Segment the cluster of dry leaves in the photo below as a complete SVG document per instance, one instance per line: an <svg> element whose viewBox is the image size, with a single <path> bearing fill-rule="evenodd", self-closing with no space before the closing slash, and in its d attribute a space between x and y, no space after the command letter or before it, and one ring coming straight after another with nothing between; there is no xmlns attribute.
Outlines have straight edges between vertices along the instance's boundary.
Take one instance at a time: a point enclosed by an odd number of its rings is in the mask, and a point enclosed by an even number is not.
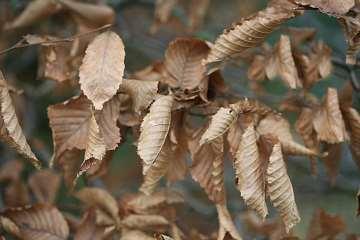
<svg viewBox="0 0 360 240"><path fill-rule="evenodd" d="M67 239L70 235L77 239L155 239L214 239L242 239L227 208L224 180L224 161L229 154L235 173L235 184L248 208L257 213L246 218L252 231L272 239L295 239L291 230L300 220L291 180L287 172L286 162L289 155L309 156L315 175L317 158L323 160L333 182L336 178L340 156L340 144L349 140L354 159L360 168L360 114L352 105L352 93L350 84L340 92L333 88L328 89L322 100L309 93L312 86L332 73L331 49L324 43L313 41L314 31L310 29L289 29L273 47L263 43L264 39L280 25L290 19L302 14L306 9L317 9L338 19L343 24L349 47L346 62L356 65L356 54L359 46L360 17L354 0L339 1L295 0L271 0L266 8L236 23L224 31L213 44L194 38L178 38L170 43L164 55L164 59L131 74L125 74L125 47L119 35L103 26L114 22L114 12L109 6L65 0L34 0L17 18L3 25L3 31L11 31L28 26L59 12L67 12L77 27L74 37L62 38L51 36L27 35L11 49L39 44L40 77L61 82L71 82L72 86L80 89L80 93L64 102L48 106L48 117L52 132L54 151L50 164L51 168L60 170L68 188L72 189L80 176L95 177L105 174L115 150L126 140L129 130L135 141L138 155L141 159L144 178L138 194L116 199L103 189L86 187L72 194L84 204L81 220L72 214L59 211L54 202L62 178L51 170L39 170L30 176L26 185L21 178L22 164L14 160L1 168L0 180L8 182L4 197L7 208L1 214L1 225L4 230L21 239ZM200 233L190 226L182 227L184 220L178 217L178 205L183 203L183 197L169 188L158 190L163 178L172 183L185 178L188 172L199 183L217 209L219 225L218 233ZM248 74L250 84L257 93L263 92L260 82L278 77L292 90L278 111L257 100L240 97L228 99L229 90L221 74L221 67L230 60L238 57L249 63ZM40 162L32 151L23 133L11 99L12 89L7 85L6 77L0 74L0 88L1 138L40 169ZM345 232L345 225L341 219L319 210L314 216L307 239L331 239ZM176 1L157 1L155 24L166 22ZM304 143L299 143L293 135L291 125L280 111L291 111L299 114L294 128ZM270 202L280 216L279 221L264 220L268 214ZM194 26L198 25L210 1L201 1L204 6L196 14ZM347 239L359 239L354 234ZM188 165L188 155L192 161Z"/></svg>

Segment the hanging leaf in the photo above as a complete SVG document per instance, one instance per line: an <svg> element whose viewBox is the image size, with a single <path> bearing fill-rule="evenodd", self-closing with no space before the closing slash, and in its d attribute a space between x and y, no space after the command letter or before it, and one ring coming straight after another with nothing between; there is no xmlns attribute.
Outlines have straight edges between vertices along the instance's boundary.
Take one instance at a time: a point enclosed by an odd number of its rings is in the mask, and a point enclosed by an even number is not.
<svg viewBox="0 0 360 240"><path fill-rule="evenodd" d="M20 208L8 210L3 214L17 225L20 231L20 235L22 239L33 240L64 240L68 239L69 233L69 229L68 225L63 216L55 207L47 205L36 205L26 208Z"/></svg>
<svg viewBox="0 0 360 240"><path fill-rule="evenodd" d="M28 181L29 186L36 197L37 201L41 203L47 203L51 204L55 201L57 193L59 189L61 181L60 175L59 175L54 172L50 170L40 170L42 171L38 171L31 175Z"/></svg>
<svg viewBox="0 0 360 240"><path fill-rule="evenodd" d="M324 148L324 152L328 153L327 154L326 156L322 158L322 159L324 163L325 169L328 176L331 184L334 185L336 181L336 177L338 176L340 165L342 150L341 144L337 143L335 144L325 144Z"/></svg>
<svg viewBox="0 0 360 240"><path fill-rule="evenodd" d="M272 152L269 159L269 162L266 173L267 191L271 201L280 213L281 216L286 228L287 232L300 221L299 213L296 205L295 200L293 189L290 179L288 175L282 153L280 142L273 145Z"/></svg>
<svg viewBox="0 0 360 240"><path fill-rule="evenodd" d="M224 146L223 137L221 136L217 138L212 141L202 145L198 145L199 139L201 132L199 132L198 137L196 137L191 141L189 143L189 147L192 159L191 174L195 181L199 182L200 186L205 190L210 200L216 203L224 203L225 201L224 171Z"/></svg>
<svg viewBox="0 0 360 240"><path fill-rule="evenodd" d="M123 43L120 37L115 32L107 31L97 36L88 46L81 66L79 70L79 75L81 88L86 96L89 98L94 105L95 109L100 110L103 108L103 104L114 96L123 80L125 51Z"/></svg>
<svg viewBox="0 0 360 240"><path fill-rule="evenodd" d="M342 142L348 139L343 118L340 110L339 101L338 97L337 90L333 88L328 88L327 93L322 106L320 110L315 114L313 122L314 128L318 135L318 139L330 143L337 143Z"/></svg>
<svg viewBox="0 0 360 240"><path fill-rule="evenodd" d="M141 231L135 230L130 230L132 231L128 231L123 234L122 235L120 239L121 240L134 240L132 239L141 240L154 240L154 238Z"/></svg>
<svg viewBox="0 0 360 240"><path fill-rule="evenodd" d="M325 0L327 1L319 0L295 0L296 3L303 6L308 6L312 8L317 8L321 11L325 13L337 15L343 15L347 13L355 4L355 0L344 0L340 1L334 0Z"/></svg>
<svg viewBox="0 0 360 240"><path fill-rule="evenodd" d="M150 112L145 116L141 125L141 131L138 143L138 147L137 151L139 155L146 165L152 165L158 156L164 144L169 130L171 119L171 110L173 102L173 96L161 96L150 106ZM145 174L147 169L144 169Z"/></svg>
<svg viewBox="0 0 360 240"><path fill-rule="evenodd" d="M205 61L208 64L221 62L240 54L245 50L256 46L263 42L265 38L281 24L286 21L295 16L295 12L279 7L269 7L247 18L242 20L229 29L226 29L223 34L218 37L211 49L209 54Z"/></svg>
<svg viewBox="0 0 360 240"><path fill-rule="evenodd" d="M135 112L140 113L144 110L148 108L149 105L155 100L158 89L158 86L159 82L157 81L145 81L139 80L125 79L122 84L121 87L125 92L131 96L134 110Z"/></svg>
<svg viewBox="0 0 360 240"><path fill-rule="evenodd" d="M351 149L353 158L357 164L360 169L360 116L359 112L355 109L353 108L349 108L346 112L346 117L350 127L350 140L351 138L350 145Z"/></svg>
<svg viewBox="0 0 360 240"><path fill-rule="evenodd" d="M171 14L178 1L179 0L156 0L155 4L154 21L153 25L151 27L150 32L152 33L156 33L160 25L168 22L171 16Z"/></svg>
<svg viewBox="0 0 360 240"><path fill-rule="evenodd" d="M1 115L0 122L0 129L1 127L0 137L4 140L11 146L20 154L30 161L35 167L40 168L40 161L36 157L32 151L23 133L17 117L7 85L4 76L0 70L0 111Z"/></svg>
<svg viewBox="0 0 360 240"><path fill-rule="evenodd" d="M346 41L348 46L346 54L346 63L348 64L355 65L357 62L357 55L360 48L360 37L359 39L360 31L359 10L358 11L356 7L354 10L355 14L356 13L355 17L349 16L344 16L340 18L339 17L339 22L342 24L345 34Z"/></svg>
<svg viewBox="0 0 360 240"><path fill-rule="evenodd" d="M256 132L254 126L250 125L245 131L242 136L241 142L237 151L236 155L236 159L234 163L237 187L241 194L247 206L254 210L264 219L268 213L268 212L265 200L265 163L261 160L257 144L257 139Z"/></svg>
<svg viewBox="0 0 360 240"><path fill-rule="evenodd" d="M164 217L160 215L146 214L141 214L143 215L137 214L132 214L125 217L121 220L121 223L123 227L131 229L144 230L144 231L149 230L154 230L161 227L166 227L170 224L168 220Z"/></svg>
<svg viewBox="0 0 360 240"><path fill-rule="evenodd" d="M237 240L241 240L242 239L236 228L236 227L226 206L227 205L221 204L216 204L216 208L218 213L219 225L219 227L218 240L224 240L225 238L226 233L229 233L231 237Z"/></svg>
<svg viewBox="0 0 360 240"><path fill-rule="evenodd" d="M170 86L174 88L179 87L182 89L186 89L190 90L199 87L207 78L206 71L206 67L202 63L202 59L206 57L208 53L209 48L205 42L200 40L189 38L178 38L169 44L167 51L166 49L164 64L166 69L169 74L174 80Z"/></svg>
<svg viewBox="0 0 360 240"><path fill-rule="evenodd" d="M93 208L85 213L82 220L80 224L77 228L76 233L74 237L75 240L92 240L97 239L102 240L106 239L105 227L96 225L96 213Z"/></svg>

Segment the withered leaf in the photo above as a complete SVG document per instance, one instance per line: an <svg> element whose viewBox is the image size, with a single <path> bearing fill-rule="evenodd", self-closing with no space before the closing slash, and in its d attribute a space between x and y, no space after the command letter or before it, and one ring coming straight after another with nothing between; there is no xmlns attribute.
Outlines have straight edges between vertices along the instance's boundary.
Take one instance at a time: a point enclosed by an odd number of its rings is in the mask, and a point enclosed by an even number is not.
<svg viewBox="0 0 360 240"><path fill-rule="evenodd" d="M290 179L287 173L286 166L284 161L280 142L273 145L272 152L270 156L268 165L266 173L267 191L271 201L276 208L279 212L285 225L287 232L300 221L299 213L296 205L295 200L293 189Z"/></svg>
<svg viewBox="0 0 360 240"><path fill-rule="evenodd" d="M12 29L30 26L31 25L49 16L50 16L60 10L61 8L55 1L51 0L37 0L30 2L22 13L12 21L12 22L5 25L5 29Z"/></svg>
<svg viewBox="0 0 360 240"><path fill-rule="evenodd" d="M0 216L0 225L3 230L18 238L20 238L22 237L21 234L19 227L12 221L8 218L6 217Z"/></svg>
<svg viewBox="0 0 360 240"><path fill-rule="evenodd" d="M167 51L166 49L164 64L167 71L174 80L170 87L179 87L182 89L194 89L204 82L207 77L206 72L206 67L201 63L202 59L206 57L209 50L209 48L206 43L200 40L189 38L178 38L169 44Z"/></svg>
<svg viewBox="0 0 360 240"><path fill-rule="evenodd" d="M349 108L344 111L345 112L345 116L350 129L350 146L353 158L360 170L360 115L358 111L353 108Z"/></svg>
<svg viewBox="0 0 360 240"><path fill-rule="evenodd" d="M212 141L202 145L198 145L199 136L195 138L189 142L189 147L192 159L191 174L195 181L199 182L200 186L205 190L210 200L216 203L224 203L225 201L224 171L224 147L223 136L220 136ZM201 136L200 134L197 135Z"/></svg>
<svg viewBox="0 0 360 240"><path fill-rule="evenodd" d="M21 207L26 205L30 203L30 197L27 185L25 185L25 183L19 179L14 181L13 181L5 188L4 193L3 199L6 207Z"/></svg>
<svg viewBox="0 0 360 240"><path fill-rule="evenodd" d="M348 136L345 127L344 121L340 110L339 101L338 97L337 90L333 88L328 88L323 104L320 110L315 114L313 122L314 128L318 135L318 139L330 143L337 143L342 142L348 139Z"/></svg>
<svg viewBox="0 0 360 240"><path fill-rule="evenodd" d="M141 231L135 230L129 230L131 231L127 231L121 236L120 240L135 240L133 239L142 240L154 240L154 238Z"/></svg>
<svg viewBox="0 0 360 240"><path fill-rule="evenodd" d="M164 217L160 215L146 214L132 214L125 217L121 220L121 224L126 228L132 229L143 230L155 230L156 228L169 226L168 225L170 224L168 220Z"/></svg>
<svg viewBox="0 0 360 240"><path fill-rule="evenodd" d="M4 76L0 70L0 111L1 115L0 122L0 129L1 127L0 137L4 140L14 148L23 156L27 159L31 161L31 162L35 167L40 168L40 161L36 157L32 151L23 133L17 117L7 85Z"/></svg>
<svg viewBox="0 0 360 240"><path fill-rule="evenodd" d="M76 233L74 237L75 240L95 240L99 239L100 240L104 240L106 239L105 228L101 226L96 225L96 214L94 210L95 209L91 209L85 213L83 218L80 224L77 229Z"/></svg>
<svg viewBox="0 0 360 240"><path fill-rule="evenodd" d="M205 61L208 64L215 63L215 64L223 61L241 53L245 50L259 45L270 33L282 23L295 16L294 11L285 10L280 7L268 7L247 18L242 20L229 29L225 30L223 34L218 37L211 49L209 54Z"/></svg>
<svg viewBox="0 0 360 240"><path fill-rule="evenodd" d="M327 154L326 156L322 158L322 159L324 163L325 169L328 176L331 184L334 185L339 171L341 157L342 149L340 142L335 144L325 144L324 148L324 152L328 153Z"/></svg>
<svg viewBox="0 0 360 240"><path fill-rule="evenodd" d="M7 162L1 165L0 172L0 182L7 181L15 181L19 179L20 179L20 175L24 167L22 162L19 160L10 160L12 161L7 161Z"/></svg>
<svg viewBox="0 0 360 240"><path fill-rule="evenodd" d="M210 4L210 0L192 0L190 6L194 6L195 3L196 5L196 7L190 7L188 16L189 20L189 24L190 30L191 31L197 30L202 24L205 16L207 12L208 8Z"/></svg>
<svg viewBox="0 0 360 240"><path fill-rule="evenodd" d="M115 32L107 31L97 36L88 46L81 66L79 70L79 75L81 88L86 96L89 98L94 105L95 109L100 110L103 108L103 104L114 96L123 80L125 51L123 43L120 37Z"/></svg>
<svg viewBox="0 0 360 240"><path fill-rule="evenodd" d="M137 151L139 155L146 165L150 165L154 163L160 152L164 144L169 130L171 119L171 110L173 102L174 101L172 96L161 96L150 106L150 112L145 116L141 125L141 131L138 143L138 147Z"/></svg>
<svg viewBox="0 0 360 240"><path fill-rule="evenodd" d="M349 16L350 17L344 16L340 18L339 17L339 22L342 24L345 34L346 41L348 46L346 54L346 63L349 64L353 65L357 63L357 54L360 48L360 37L359 39L360 30L359 11L360 10L356 9L356 15L355 17Z"/></svg>
<svg viewBox="0 0 360 240"><path fill-rule="evenodd" d="M37 201L41 203L47 203L51 204L55 201L57 193L59 189L61 181L60 175L59 175L54 172L50 170L40 170L42 171L38 171L31 175L28 181L29 186L36 197Z"/></svg>
<svg viewBox="0 0 360 240"><path fill-rule="evenodd" d="M107 24L112 24L115 19L115 14L114 10L110 7L106 5L98 5L87 3L79 2L68 0L58 0L58 2L62 4L65 8L70 10L82 18L95 27L100 27Z"/></svg>
<svg viewBox="0 0 360 240"><path fill-rule="evenodd" d="M119 208L117 203L113 196L105 190L99 188L91 187L86 187L75 193L75 196L79 199L85 204L90 207L95 207L99 208L104 211L111 216L117 225L120 223L119 212Z"/></svg>
<svg viewBox="0 0 360 240"><path fill-rule="evenodd" d="M135 111L135 112L140 113L144 110L147 109L150 104L155 100L158 89L158 86L159 82L157 81L147 81L128 79L124 79L123 83L121 84L121 88L128 94L131 96L132 100L133 107Z"/></svg>
<svg viewBox="0 0 360 240"><path fill-rule="evenodd" d="M216 204L216 208L218 213L219 225L219 227L218 240L224 240L226 233L229 233L233 239L240 240L242 239L237 229L225 204Z"/></svg>
<svg viewBox="0 0 360 240"><path fill-rule="evenodd" d="M160 24L163 24L169 21L172 12L178 1L179 0L156 0L155 4L154 21L153 25L151 27L150 32L153 33L157 32L158 29Z"/></svg>
<svg viewBox="0 0 360 240"><path fill-rule="evenodd" d="M63 216L58 209L52 206L46 205L35 205L30 207L25 208L11 209L5 211L4 216L10 219L17 225L20 230L20 234L23 239L34 240L66 240L69 235L69 229L68 225Z"/></svg>
<svg viewBox="0 0 360 240"><path fill-rule="evenodd" d="M321 11L329 14L340 15L346 14L355 4L355 0L344 0L340 1L336 0L295 0L295 2L301 5L305 6L309 6L313 8L317 8Z"/></svg>
<svg viewBox="0 0 360 240"><path fill-rule="evenodd" d="M254 210L264 219L268 213L268 212L265 200L265 163L261 160L257 144L257 139L256 132L254 126L250 125L245 131L242 136L241 142L238 149L236 154L236 158L234 163L237 187L241 194L247 206Z"/></svg>

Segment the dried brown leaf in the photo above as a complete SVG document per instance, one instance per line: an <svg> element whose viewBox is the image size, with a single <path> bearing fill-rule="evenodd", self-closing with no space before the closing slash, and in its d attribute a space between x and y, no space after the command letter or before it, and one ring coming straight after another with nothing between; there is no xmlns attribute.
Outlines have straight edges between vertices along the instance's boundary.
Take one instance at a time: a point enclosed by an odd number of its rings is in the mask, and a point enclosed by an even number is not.
<svg viewBox="0 0 360 240"><path fill-rule="evenodd" d="M10 209L6 211L3 215L10 219L17 225L20 230L20 234L22 239L35 240L66 240L69 235L69 229L68 225L63 216L58 209L52 206L46 205L36 205L30 207L24 208Z"/></svg>
<svg viewBox="0 0 360 240"><path fill-rule="evenodd" d="M324 148L324 152L328 153L327 154L326 156L322 158L322 159L324 163L325 169L328 176L331 184L334 185L339 172L342 150L341 144L337 143L335 144L325 144Z"/></svg>
<svg viewBox="0 0 360 240"><path fill-rule="evenodd" d="M225 204L216 204L217 212L218 212L219 226L218 240L223 240L227 232L228 233L232 236L231 237L237 240L241 240L242 239L237 229Z"/></svg>
<svg viewBox="0 0 360 240"><path fill-rule="evenodd" d="M142 230L147 231L145 230L150 230L154 231L156 229L160 227L166 227L170 224L168 220L164 217L160 215L146 214L142 215L138 214L132 214L123 218L121 221L122 226L126 228L133 229Z"/></svg>
<svg viewBox="0 0 360 240"><path fill-rule="evenodd" d="M32 151L23 133L17 117L7 85L4 76L0 70L0 111L1 115L0 122L0 127L1 131L0 133L0 137L4 140L11 146L16 149L18 153L19 153L31 162L35 167L40 168L40 161L36 157Z"/></svg>
<svg viewBox="0 0 360 240"><path fill-rule="evenodd" d="M360 31L359 8L354 8L356 15L355 17L349 16L344 16L340 18L339 19L339 20L343 27L345 34L346 41L348 46L346 54L346 63L349 64L353 65L357 63L357 54L360 48Z"/></svg>
<svg viewBox="0 0 360 240"><path fill-rule="evenodd" d="M55 201L57 193L59 189L61 181L60 175L59 175L54 172L50 170L40 170L42 171L38 171L31 175L28 181L28 184L32 191L36 197L37 201L41 203L47 203L51 204Z"/></svg>
<svg viewBox="0 0 360 240"><path fill-rule="evenodd" d="M95 109L100 110L103 108L103 104L114 96L123 80L125 52L123 43L120 37L115 32L108 31L99 35L88 45L83 62L79 70L79 75L81 88L86 96L89 98L94 105Z"/></svg>
<svg viewBox="0 0 360 240"><path fill-rule="evenodd" d="M303 6L308 6L313 8L317 8L321 11L330 14L339 15L343 15L347 13L355 4L355 0L344 0L340 1L336 0L295 0L296 3Z"/></svg>
<svg viewBox="0 0 360 240"><path fill-rule="evenodd" d="M345 116L350 129L350 146L353 158L360 170L360 115L358 111L353 108L349 108L344 111L345 112Z"/></svg>
<svg viewBox="0 0 360 240"><path fill-rule="evenodd" d="M138 154L144 162L145 165L152 165L158 156L165 142L167 135L169 131L171 119L171 110L173 102L174 101L172 96L161 96L150 106L150 112L145 116L141 125L141 131L138 143L138 148L137 150ZM147 168L142 171L146 173Z"/></svg>
<svg viewBox="0 0 360 240"><path fill-rule="evenodd" d="M15 180L10 183L5 189L3 199L6 207L21 207L26 205L30 203L30 197L29 193L28 188L23 181L19 180Z"/></svg>
<svg viewBox="0 0 360 240"><path fill-rule="evenodd" d="M80 224L77 228L76 235L75 233L74 239L77 240L104 240L106 239L105 228L101 226L96 225L96 215L95 211L92 209L85 213L83 218Z"/></svg>
<svg viewBox="0 0 360 240"><path fill-rule="evenodd" d="M210 4L210 0L192 0L190 4L189 15L188 13L189 22L190 32L192 32L200 28L204 20L206 14L208 10L208 8ZM195 6L197 7L192 7Z"/></svg>
<svg viewBox="0 0 360 240"><path fill-rule="evenodd" d="M141 231L135 230L125 232L121 237L120 240L135 240L133 239L140 240L155 240L155 238L151 237L145 233Z"/></svg>
<svg viewBox="0 0 360 240"><path fill-rule="evenodd" d="M271 201L275 207L279 212L285 225L287 232L300 221L299 213L296 205L295 200L293 189L290 179L287 173L286 166L284 161L280 143L276 143L273 147L266 173L267 191L269 197Z"/></svg>
<svg viewBox="0 0 360 240"><path fill-rule="evenodd" d="M7 181L14 181L19 180L20 176L21 173L24 167L21 161L19 160L10 160L12 161L8 161L1 165L0 172L0 182Z"/></svg>
<svg viewBox="0 0 360 240"><path fill-rule="evenodd" d="M318 135L318 139L330 143L337 143L342 142L348 139L343 118L340 110L339 101L338 97L337 90L333 88L328 88L327 93L322 106L319 111L315 114L313 122L314 128Z"/></svg>
<svg viewBox="0 0 360 240"><path fill-rule="evenodd" d="M261 160L257 144L257 139L256 132L254 126L250 125L244 132L242 136L241 142L237 151L236 155L236 159L234 163L237 187L241 194L247 206L254 210L264 219L268 213L268 212L265 200L265 163Z"/></svg>

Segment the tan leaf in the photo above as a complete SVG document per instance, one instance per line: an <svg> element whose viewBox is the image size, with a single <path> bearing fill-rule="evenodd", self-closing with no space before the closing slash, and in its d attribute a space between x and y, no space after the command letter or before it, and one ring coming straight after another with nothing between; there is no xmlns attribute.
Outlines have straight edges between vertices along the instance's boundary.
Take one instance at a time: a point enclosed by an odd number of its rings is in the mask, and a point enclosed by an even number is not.
<svg viewBox="0 0 360 240"><path fill-rule="evenodd" d="M338 97L337 90L333 88L328 88L327 93L322 106L320 110L315 114L313 122L314 128L318 135L318 139L330 143L337 143L342 142L348 139L343 118L340 110L339 101Z"/></svg>
<svg viewBox="0 0 360 240"><path fill-rule="evenodd" d="M1 115L0 122L0 127L1 131L0 133L0 137L4 140L11 146L16 149L19 153L27 159L31 161L31 162L35 167L40 168L40 161L36 157L32 151L23 133L17 117L5 79L1 71L0 72L0 111Z"/></svg>
<svg viewBox="0 0 360 240"><path fill-rule="evenodd" d="M116 199L106 191L102 189L93 187L86 187L75 193L75 196L79 199L85 204L90 207L96 207L104 211L111 216L117 225L120 223L119 212L119 208Z"/></svg>
<svg viewBox="0 0 360 240"><path fill-rule="evenodd" d="M169 130L171 119L171 110L173 102L174 101L172 96L161 96L150 106L150 112L145 116L141 125L141 131L138 143L138 147L137 151L139 155L146 165L150 165L154 163L160 152L164 144ZM145 174L147 169L144 169Z"/></svg>
<svg viewBox="0 0 360 240"><path fill-rule="evenodd" d="M237 240L241 240L242 239L236 228L235 224L234 224L230 214L225 204L216 204L216 208L218 213L219 225L219 227L218 240L223 240L227 232L228 233L231 235L232 239L233 238Z"/></svg>
<svg viewBox="0 0 360 240"><path fill-rule="evenodd" d="M5 189L3 195L3 200L4 202L6 207L21 207L30 204L30 197L28 189L24 182L19 179L11 182L10 183Z"/></svg>
<svg viewBox="0 0 360 240"><path fill-rule="evenodd" d="M123 83L122 83L121 87L125 92L131 96L133 105L135 112L140 113L144 110L148 108L149 105L155 100L158 89L158 81L144 81L140 80L124 79Z"/></svg>
<svg viewBox="0 0 360 240"><path fill-rule="evenodd" d="M0 168L0 182L7 181L14 181L19 180L21 175L20 175L24 168L23 163L19 160L10 160L12 161L8 161L2 164Z"/></svg>
<svg viewBox="0 0 360 240"><path fill-rule="evenodd" d="M325 144L323 151L327 153L326 157L325 155L322 159L324 163L325 169L328 176L331 184L334 185L336 181L336 177L338 176L341 158L342 150L341 144L338 143L334 144Z"/></svg>
<svg viewBox="0 0 360 240"><path fill-rule="evenodd" d="M100 110L103 108L103 104L114 96L123 80L125 51L123 43L120 37L115 32L108 31L99 35L88 45L83 62L79 70L79 75L81 88L86 96L89 98L94 105L95 109Z"/></svg>
<svg viewBox="0 0 360 240"><path fill-rule="evenodd" d="M169 225L169 221L167 219L160 215L154 215L148 214L142 215L136 214L132 214L125 217L121 220L121 223L125 228L134 229L147 231L145 230L154 230L157 228L161 227L165 227Z"/></svg>
<svg viewBox="0 0 360 240"><path fill-rule="evenodd" d="M33 240L66 240L69 235L69 229L68 225L63 216L58 209L52 206L46 205L34 205L34 206L23 208L12 209L5 211L4 215L16 224L20 230L20 234L22 239Z"/></svg>
<svg viewBox="0 0 360 240"><path fill-rule="evenodd" d="M241 194L247 206L254 210L264 219L268 213L268 212L265 200L265 163L261 160L257 144L257 139L256 132L254 126L250 125L245 131L242 136L241 142L236 154L236 159L234 163L237 187Z"/></svg>
<svg viewBox="0 0 360 240"><path fill-rule="evenodd" d="M93 209L86 212L80 224L77 229L76 233L74 237L75 240L104 240L106 239L105 228L101 226L96 225L96 215L94 210Z"/></svg>
<svg viewBox="0 0 360 240"><path fill-rule="evenodd" d="M211 50L205 62L208 64L221 62L233 57L241 53L245 50L259 45L271 32L284 22L295 16L294 12L278 7L269 7L247 18L242 20L229 29L226 29L223 34L218 37L213 46L211 46Z"/></svg>
<svg viewBox="0 0 360 240"><path fill-rule="evenodd" d="M235 158L235 156L240 144L244 130L242 127L241 123L238 118L238 120L234 122L229 129L227 136L227 142L229 146L229 152L230 152L232 157Z"/></svg>
<svg viewBox="0 0 360 240"><path fill-rule="evenodd" d="M225 201L224 171L224 146L223 137L221 136L203 145L199 145L199 141L200 134L198 134L199 137L195 137L192 141L189 142L189 147L192 159L191 174L195 181L199 182L200 186L205 190L210 200L216 203L224 203Z"/></svg>
<svg viewBox="0 0 360 240"><path fill-rule="evenodd" d="M317 8L321 11L330 14L339 15L343 15L347 13L355 4L355 0L344 0L340 1L336 0L295 0L295 2L301 5L305 6L309 6L313 8Z"/></svg>
<svg viewBox="0 0 360 240"><path fill-rule="evenodd" d="M120 240L135 240L133 239L140 240L155 240L155 238L151 237L143 232L142 231L134 230L133 230L125 232L121 237Z"/></svg>
<svg viewBox="0 0 360 240"><path fill-rule="evenodd" d="M68 150L64 152L57 158L56 165L61 167L64 177L64 181L67 187L71 188L74 187L74 186L76 182L76 178L80 169L80 167L84 159L84 151L76 150L78 149L74 149L72 150Z"/></svg>
<svg viewBox="0 0 360 240"><path fill-rule="evenodd" d="M163 24L168 22L171 16L171 14L178 1L179 0L156 0L155 4L154 21L153 25L151 27L150 32L153 33L157 32L158 29L160 24Z"/></svg>
<svg viewBox="0 0 360 240"><path fill-rule="evenodd" d="M41 203L48 203L50 204L54 203L58 191L61 183L61 179L59 175L54 172L50 170L40 170L42 171L38 171L31 175L28 181L28 184L32 191L36 197L37 201Z"/></svg>
<svg viewBox="0 0 360 240"><path fill-rule="evenodd" d="M348 46L346 54L346 63L349 64L353 65L357 63L357 55L360 48L360 37L359 39L360 27L359 12L358 8L353 9L355 10L356 15L355 17L351 16L344 16L340 18L339 19L339 20L343 27L345 34L346 41Z"/></svg>
<svg viewBox="0 0 360 240"><path fill-rule="evenodd" d="M192 0L190 4L189 15L188 13L190 32L194 31L200 28L202 24L210 4L210 0ZM196 3L196 7L191 7L194 6L195 6Z"/></svg>
<svg viewBox="0 0 360 240"><path fill-rule="evenodd" d="M302 84L299 78L298 72L295 63L292 53L290 41L289 37L285 35L281 35L277 48L278 49L279 63L279 73L282 78L282 79L290 88L294 89L298 87L302 87Z"/></svg>
<svg viewBox="0 0 360 240"><path fill-rule="evenodd" d="M206 71L206 67L201 63L202 59L206 57L208 53L209 48L205 42L200 40L189 38L178 38L169 44L168 50L166 50L164 63L165 67L170 75L175 81L171 87L179 87L182 89L194 89L200 85L207 78Z"/></svg>
<svg viewBox="0 0 360 240"><path fill-rule="evenodd" d="M277 137L280 142L285 153L290 154L296 155L300 155L317 156L317 152L313 150L307 148L300 144L295 142L290 131L290 125L288 121L279 115L272 114L267 116L267 117L260 121L259 125L257 127L257 131L262 135L266 135L268 134Z"/></svg>
<svg viewBox="0 0 360 240"><path fill-rule="evenodd" d="M107 24L111 24L114 22L115 18L115 14L114 10L110 7L106 5L98 5L87 3L79 2L68 0L58 0L58 2L62 4L65 8L70 10L77 15L93 25L95 27L100 27Z"/></svg>
<svg viewBox="0 0 360 240"><path fill-rule="evenodd" d="M226 108L222 107L221 107L216 114L212 116L209 127L207 129L202 136L200 140L200 145L207 143L221 136L226 133L231 126L237 119L240 112L240 109L234 104L233 104Z"/></svg>
<svg viewBox="0 0 360 240"><path fill-rule="evenodd" d="M287 232L300 221L299 213L296 205L295 200L293 189L290 179L287 173L286 166L283 157L280 143L276 143L273 147L266 173L267 191L271 201L275 207L279 212L285 225Z"/></svg>
<svg viewBox="0 0 360 240"><path fill-rule="evenodd" d="M8 29L12 29L30 26L35 23L50 16L55 13L59 11L61 8L55 1L51 0L36 0L31 2L30 2L22 13L18 16L10 23L6 24L4 28L10 30Z"/></svg>
<svg viewBox="0 0 360 240"><path fill-rule="evenodd" d="M350 130L350 146L353 158L360 170L360 115L358 111L353 108L349 108L344 111L345 115L344 115L349 126Z"/></svg>

